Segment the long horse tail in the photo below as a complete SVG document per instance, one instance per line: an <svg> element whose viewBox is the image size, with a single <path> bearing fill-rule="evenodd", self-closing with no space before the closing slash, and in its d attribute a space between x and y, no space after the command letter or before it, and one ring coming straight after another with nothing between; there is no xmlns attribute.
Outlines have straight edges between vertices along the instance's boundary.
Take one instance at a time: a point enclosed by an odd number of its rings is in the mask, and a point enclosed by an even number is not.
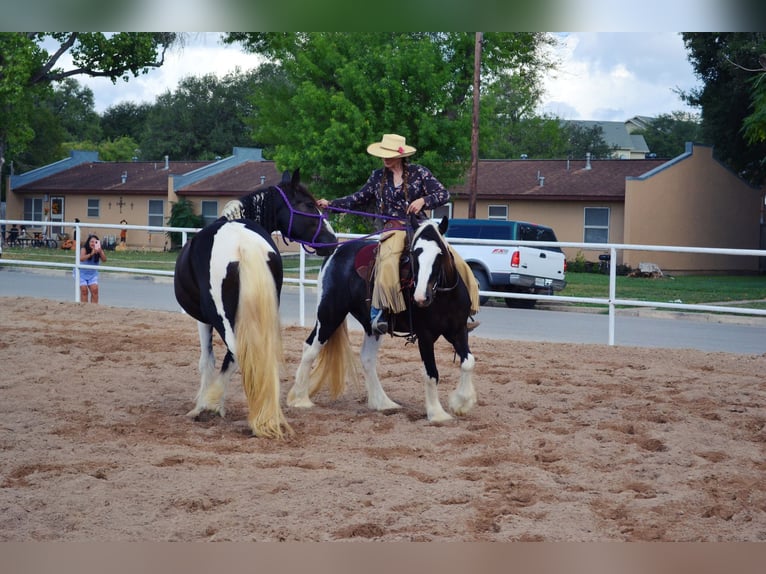
<svg viewBox="0 0 766 574"><path fill-rule="evenodd" d="M323 388L327 388L333 399L337 398L345 392L347 378L355 382L359 380L359 374L361 367L358 358L352 348L348 332L347 322L344 320L321 348L311 372L310 379L310 388L309 395L313 396Z"/></svg>
<svg viewBox="0 0 766 574"><path fill-rule="evenodd" d="M278 293L272 273L267 263L268 254L257 242L243 239L240 244L239 279L239 299L236 320L236 357L241 373L244 390L248 401L250 426L254 435L271 438L280 438L293 433L283 414L280 404L280 376L284 361L280 323Z"/></svg>

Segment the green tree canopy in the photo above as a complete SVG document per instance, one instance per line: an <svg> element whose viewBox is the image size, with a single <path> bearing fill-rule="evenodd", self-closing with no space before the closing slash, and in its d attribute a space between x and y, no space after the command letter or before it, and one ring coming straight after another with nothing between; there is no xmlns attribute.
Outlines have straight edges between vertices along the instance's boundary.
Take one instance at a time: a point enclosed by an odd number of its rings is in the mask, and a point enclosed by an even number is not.
<svg viewBox="0 0 766 574"><path fill-rule="evenodd" d="M746 118L752 117L756 119L763 114L763 100L755 84L752 70L760 67L759 58L766 50L766 33L683 33L683 40L696 75L704 83L701 88L682 95L688 103L701 109L703 138L713 144L716 155L719 159L751 183L761 186L766 180L766 141L756 138L749 140L745 137ZM749 133L757 135L757 130Z"/></svg>
<svg viewBox="0 0 766 574"><path fill-rule="evenodd" d="M687 142L705 143L702 132L699 116L681 111L676 111L669 114L662 114L655 118L646 129L635 131L635 135L643 135L650 151L660 158L672 158L684 153Z"/></svg>
<svg viewBox="0 0 766 574"><path fill-rule="evenodd" d="M429 167L447 186L463 179L470 162L470 152L475 36L469 33L229 33L224 42L242 44L246 50L264 55L271 64L262 68L254 98L253 132L256 139L263 144L281 169L298 167L313 178L312 189L317 195L336 197L354 191L368 178L371 169L379 167L381 161L365 154L367 143L378 141L383 133L400 133L419 149L414 160ZM497 82L513 80L516 91L510 107L534 107L543 72L552 66L542 48L553 41L548 35L533 33L485 33L481 65L483 90Z"/></svg>
<svg viewBox="0 0 766 574"><path fill-rule="evenodd" d="M254 112L249 99L255 80L255 72L242 72L238 70L219 79L213 74L184 78L174 92L168 91L158 97L149 109L140 138L141 156L152 160L167 155L173 158L198 160L213 159L217 156L230 155L234 146L240 146L252 141L251 129L246 120Z"/></svg>
<svg viewBox="0 0 766 574"><path fill-rule="evenodd" d="M53 83L78 75L109 77L114 82L121 78L127 81L131 75L137 76L163 64L165 51L178 39L176 33L117 33L113 34L70 32L42 33L33 32L2 32L0 36L0 175L7 156L11 158L23 153L34 137L33 121L35 104L49 94ZM71 66L64 68L61 60L65 54L71 56Z"/></svg>

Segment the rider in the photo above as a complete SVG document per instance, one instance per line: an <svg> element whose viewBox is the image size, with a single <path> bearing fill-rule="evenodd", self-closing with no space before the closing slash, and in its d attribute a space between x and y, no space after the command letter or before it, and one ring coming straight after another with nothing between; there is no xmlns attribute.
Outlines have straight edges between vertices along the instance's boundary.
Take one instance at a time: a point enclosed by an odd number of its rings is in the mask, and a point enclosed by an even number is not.
<svg viewBox="0 0 766 574"><path fill-rule="evenodd" d="M374 203L377 212L386 217L379 243L376 265L376 278L372 294L371 313L372 331L378 334L389 332L388 313L400 313L406 309L399 282L399 259L405 247L406 239L405 224L408 214L415 214L421 220L428 219L424 209L433 209L446 203L449 199L449 192L426 167L406 160L416 152L416 148L407 145L405 137L397 134L384 134L380 142L371 143L367 148L368 153L383 160L383 167L373 171L366 183L355 193L329 201L325 199L317 200L317 206L323 209L330 207L350 209ZM473 275L469 268L453 250L461 274L471 294L472 314L478 313L478 289Z"/></svg>

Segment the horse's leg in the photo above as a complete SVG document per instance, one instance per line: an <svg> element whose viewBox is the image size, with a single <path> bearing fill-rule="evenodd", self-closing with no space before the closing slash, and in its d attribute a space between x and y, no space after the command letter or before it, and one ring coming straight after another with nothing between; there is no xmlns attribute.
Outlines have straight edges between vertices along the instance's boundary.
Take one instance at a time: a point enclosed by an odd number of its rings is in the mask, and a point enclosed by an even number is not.
<svg viewBox="0 0 766 574"><path fill-rule="evenodd" d="M438 384L439 376L435 361L434 346L434 339L424 333L418 333L418 342L421 358L425 368L426 373L425 388L425 400L427 417L430 422L441 422L449 420L452 418L444 409L440 402L438 394Z"/></svg>
<svg viewBox="0 0 766 574"><path fill-rule="evenodd" d="M377 373L377 357L380 344L380 337L376 335L371 334L365 336L360 354L361 362L363 368L368 398L368 407L372 409L381 411L401 408L400 405L390 399L385 392L382 386Z"/></svg>
<svg viewBox="0 0 766 574"><path fill-rule="evenodd" d="M461 361L460 366L461 371L460 380L457 387L449 396L449 405L452 411L457 415L464 415L475 406L477 399L476 392L473 383L473 372L475 364L475 359L469 348L467 330L461 326L461 330L455 338L444 336L453 346Z"/></svg>
<svg viewBox="0 0 766 574"><path fill-rule="evenodd" d="M200 343L200 350L199 369L201 380L200 386L196 398L196 407L188 412L187 416L194 418L200 415L202 411L207 410L213 411L223 417L225 413L223 403L225 388L225 380L224 373L227 377L231 376L231 368L232 358L228 351L220 373L216 373L213 346L213 327L198 320L198 331Z"/></svg>
<svg viewBox="0 0 766 574"><path fill-rule="evenodd" d="M315 324L314 328L304 343L302 357L295 377L295 381L287 396L287 405L291 407L310 408L315 405L310 398L310 376L312 366L322 347L317 336L317 332L318 324Z"/></svg>

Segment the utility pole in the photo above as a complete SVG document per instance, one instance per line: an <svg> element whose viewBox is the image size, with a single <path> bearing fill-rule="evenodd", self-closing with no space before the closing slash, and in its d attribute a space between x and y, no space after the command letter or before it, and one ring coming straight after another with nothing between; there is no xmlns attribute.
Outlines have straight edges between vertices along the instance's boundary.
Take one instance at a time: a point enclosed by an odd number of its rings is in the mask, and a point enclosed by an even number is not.
<svg viewBox="0 0 766 574"><path fill-rule="evenodd" d="M474 71L473 92L473 109L471 143L471 164L469 192L468 218L472 219L476 219L476 204L478 173L478 147L479 125L480 83L481 55L483 36L483 32L476 32L475 37Z"/></svg>

